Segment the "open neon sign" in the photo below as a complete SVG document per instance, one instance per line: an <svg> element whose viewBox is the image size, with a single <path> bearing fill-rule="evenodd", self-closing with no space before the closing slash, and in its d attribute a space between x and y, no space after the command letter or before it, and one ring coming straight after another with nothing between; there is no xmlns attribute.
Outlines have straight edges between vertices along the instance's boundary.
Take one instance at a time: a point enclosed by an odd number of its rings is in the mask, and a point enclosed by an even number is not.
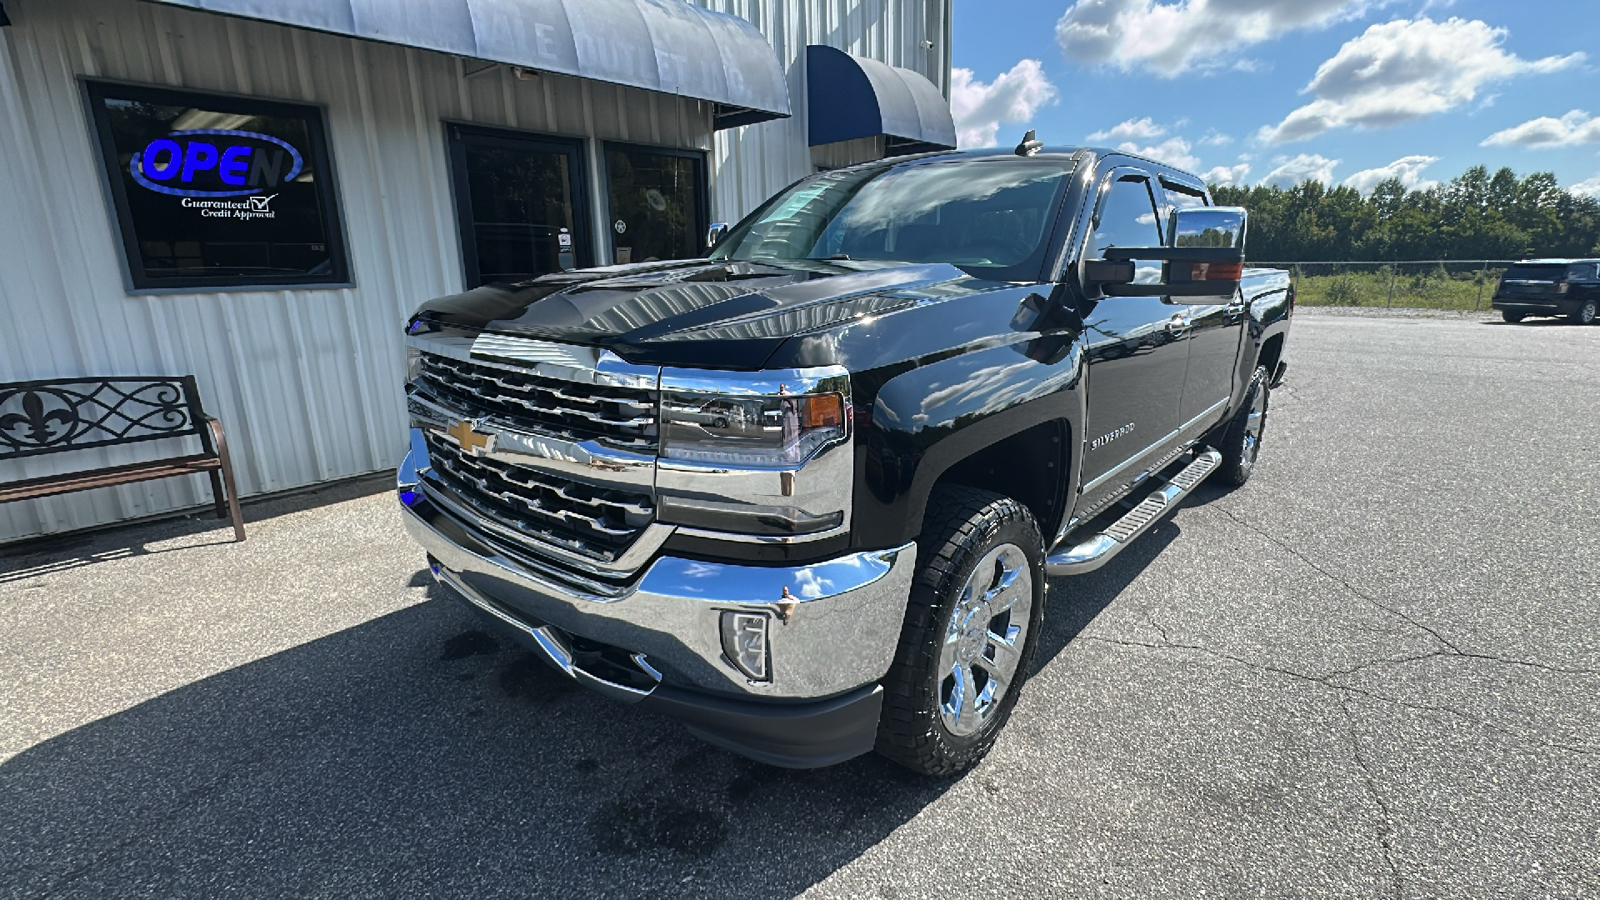
<svg viewBox="0 0 1600 900"><path fill-rule="evenodd" d="M175 196L216 198L250 196L275 187L298 176L304 168L303 157L297 149L281 139L261 133L219 129L198 129L172 132L165 137L154 140L132 156L129 171L137 183L150 190Z"/></svg>

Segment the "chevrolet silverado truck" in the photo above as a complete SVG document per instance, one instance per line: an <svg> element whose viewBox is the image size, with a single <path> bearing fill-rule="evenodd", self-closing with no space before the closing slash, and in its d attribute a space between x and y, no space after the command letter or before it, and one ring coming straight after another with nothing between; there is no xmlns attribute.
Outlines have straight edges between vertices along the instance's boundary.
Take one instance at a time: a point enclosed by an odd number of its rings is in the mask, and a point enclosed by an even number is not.
<svg viewBox="0 0 1600 900"><path fill-rule="evenodd" d="M1245 211L1213 206L1201 179L1150 160L1102 149L1043 148L1035 141L1007 150L900 157L814 175L784 190L731 229L713 225L709 258L566 271L426 302L407 324L410 447L397 478L406 529L425 548L434 577L570 677L602 694L677 718L702 739L772 765L816 768L874 750L928 775L958 774L982 758L1005 723L1032 668L1050 579L1101 567L1209 477L1239 486L1257 465L1271 388L1281 379L1294 295L1286 272L1244 268ZM1071 580L1057 582L1058 602L1071 603Z"/></svg>
<svg viewBox="0 0 1600 900"><path fill-rule="evenodd" d="M1590 325L1600 318L1600 260L1536 259L1519 262L1509 267L1498 282L1492 298L1492 307L1500 311L1506 323L1518 323L1528 316L1564 316L1573 324Z"/></svg>

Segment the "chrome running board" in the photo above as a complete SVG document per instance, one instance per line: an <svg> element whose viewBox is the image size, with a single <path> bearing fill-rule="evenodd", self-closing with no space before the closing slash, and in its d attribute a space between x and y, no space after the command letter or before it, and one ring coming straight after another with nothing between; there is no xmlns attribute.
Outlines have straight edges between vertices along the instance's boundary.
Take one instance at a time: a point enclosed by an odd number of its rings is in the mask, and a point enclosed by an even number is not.
<svg viewBox="0 0 1600 900"><path fill-rule="evenodd" d="M1220 465L1223 456L1216 449L1206 448L1199 451L1194 459L1164 486L1151 494L1104 530L1077 545L1058 553L1052 553L1046 560L1046 574L1050 576L1076 575L1094 571L1110 561L1130 543L1152 527L1164 514L1173 509Z"/></svg>

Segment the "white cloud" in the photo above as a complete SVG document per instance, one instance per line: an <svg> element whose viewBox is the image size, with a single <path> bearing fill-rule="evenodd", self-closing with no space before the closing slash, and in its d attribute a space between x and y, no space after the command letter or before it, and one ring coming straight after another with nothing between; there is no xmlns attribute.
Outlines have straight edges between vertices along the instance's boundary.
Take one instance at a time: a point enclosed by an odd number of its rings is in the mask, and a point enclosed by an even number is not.
<svg viewBox="0 0 1600 900"><path fill-rule="evenodd" d="M1594 177L1578 183L1571 186L1568 190L1572 194L1591 197L1596 199L1600 199L1600 174Z"/></svg>
<svg viewBox="0 0 1600 900"><path fill-rule="evenodd" d="M1068 61L1083 65L1111 65L1123 70L1145 69L1163 77L1173 77L1191 69L1212 69L1250 63L1234 59L1230 51L1264 42L1296 29L1320 28L1362 14L1370 4L1365 0L1177 0L1168 3L1155 0L1076 0L1056 23L1056 39Z"/></svg>
<svg viewBox="0 0 1600 900"><path fill-rule="evenodd" d="M1109 129L1095 132L1087 136L1089 141L1124 140L1149 140L1166 134L1167 127L1156 124L1149 116L1136 119L1128 119Z"/></svg>
<svg viewBox="0 0 1600 900"><path fill-rule="evenodd" d="M958 145L964 148L996 146L999 126L1003 123L1023 123L1029 121L1041 107L1053 101L1058 91L1044 74L1041 62L1033 59L1024 59L988 84L975 79L972 69L956 68L952 70L951 105L958 135Z"/></svg>
<svg viewBox="0 0 1600 900"><path fill-rule="evenodd" d="M1435 181L1422 179L1422 171L1439 160L1439 157L1422 155L1410 155L1401 158L1385 166L1362 170L1345 179L1344 185L1358 189L1362 194L1369 194L1379 183L1391 179L1398 179L1409 190L1425 190L1439 183Z"/></svg>
<svg viewBox="0 0 1600 900"><path fill-rule="evenodd" d="M1192 144L1181 137L1172 137L1156 145L1142 146L1132 141L1123 142L1117 146L1117 150L1145 157L1181 169L1191 170L1199 167L1200 161L1192 152Z"/></svg>
<svg viewBox="0 0 1600 900"><path fill-rule="evenodd" d="M1202 176L1208 185L1239 186L1246 183L1251 167L1248 162L1242 162L1234 166L1218 166L1211 169Z"/></svg>
<svg viewBox="0 0 1600 900"><path fill-rule="evenodd" d="M1263 178L1260 183L1287 188L1308 180L1316 180L1326 185L1333 183L1333 170L1341 161L1327 158L1317 154L1300 154L1291 158L1282 156L1273 159L1276 167Z"/></svg>
<svg viewBox="0 0 1600 900"><path fill-rule="evenodd" d="M1269 144L1296 141L1342 127L1382 128L1442 112L1473 101L1482 86L1524 74L1556 71L1582 62L1584 53L1526 61L1500 47L1507 31L1481 21L1452 18L1442 22L1421 18L1372 25L1361 35L1345 43L1333 57L1322 63L1304 91L1317 99L1293 111L1276 126L1263 127L1256 136Z"/></svg>
<svg viewBox="0 0 1600 900"><path fill-rule="evenodd" d="M1600 142L1600 118L1593 117L1586 111L1574 110L1559 118L1540 117L1492 134L1482 142L1483 146L1499 145L1504 146L1524 146L1538 148L1562 146Z"/></svg>
<svg viewBox="0 0 1600 900"><path fill-rule="evenodd" d="M1200 138L1199 143L1206 146L1226 146L1232 143L1234 138L1227 134L1219 132L1213 128L1208 130L1206 134Z"/></svg>

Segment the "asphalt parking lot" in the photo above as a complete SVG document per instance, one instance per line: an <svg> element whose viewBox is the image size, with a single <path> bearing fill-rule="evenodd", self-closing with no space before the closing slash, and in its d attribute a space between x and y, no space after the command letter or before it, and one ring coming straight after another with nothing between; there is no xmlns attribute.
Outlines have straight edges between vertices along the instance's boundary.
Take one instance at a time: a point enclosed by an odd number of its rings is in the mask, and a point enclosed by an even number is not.
<svg viewBox="0 0 1600 900"><path fill-rule="evenodd" d="M1487 317L1365 318L1302 312L1294 325L1289 385L1274 394L1261 465L1250 485L1231 494L1209 487L1128 552L1094 575L1054 583L1038 669L992 756L956 782L926 782L872 756L813 773L766 769L697 742L672 722L611 705L485 634L465 607L430 582L379 481L248 506L250 540L237 546L214 520L168 521L0 551L0 897L418 896L1237 897L1596 897L1600 888L1600 328L1490 323Z"/></svg>

